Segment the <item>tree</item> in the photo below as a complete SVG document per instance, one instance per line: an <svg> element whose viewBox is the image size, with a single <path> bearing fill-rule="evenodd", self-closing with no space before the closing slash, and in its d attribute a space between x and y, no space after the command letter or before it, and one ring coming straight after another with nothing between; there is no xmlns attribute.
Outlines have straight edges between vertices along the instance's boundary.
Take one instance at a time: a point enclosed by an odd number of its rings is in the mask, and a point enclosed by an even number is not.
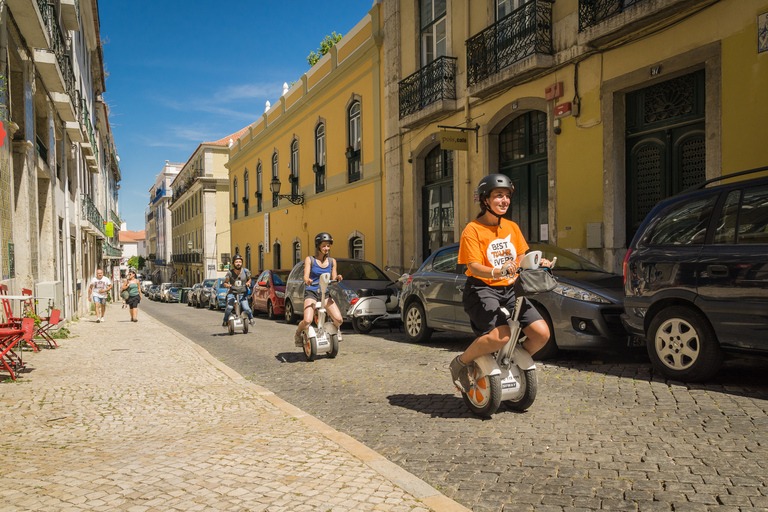
<svg viewBox="0 0 768 512"><path fill-rule="evenodd" d="M334 31L331 35L326 35L317 51L318 52L313 51L307 56L307 61L312 68L315 64L319 61L321 57L328 53L332 47L342 39L342 35L338 34Z"/></svg>
<svg viewBox="0 0 768 512"><path fill-rule="evenodd" d="M141 256L134 256L129 259L128 263L128 267L133 268L139 270L143 269L145 265L145 258Z"/></svg>

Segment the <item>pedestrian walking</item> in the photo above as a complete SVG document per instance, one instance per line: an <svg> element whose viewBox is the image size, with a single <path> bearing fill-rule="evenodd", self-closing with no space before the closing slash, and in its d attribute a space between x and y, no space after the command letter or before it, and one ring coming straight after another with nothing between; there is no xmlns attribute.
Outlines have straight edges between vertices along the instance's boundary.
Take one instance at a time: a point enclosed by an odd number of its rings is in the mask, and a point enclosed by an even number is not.
<svg viewBox="0 0 768 512"><path fill-rule="evenodd" d="M112 284L109 278L105 277L102 269L97 269L96 273L96 277L92 279L89 288L89 302L93 302L95 306L95 310L97 317L96 322L103 322L106 308L108 293L112 288Z"/></svg>
<svg viewBox="0 0 768 512"><path fill-rule="evenodd" d="M125 300L129 307L130 316L132 322L138 322L138 305L141 300L141 296L140 283L134 270L128 270L128 277L122 286L121 296L126 290L128 295Z"/></svg>

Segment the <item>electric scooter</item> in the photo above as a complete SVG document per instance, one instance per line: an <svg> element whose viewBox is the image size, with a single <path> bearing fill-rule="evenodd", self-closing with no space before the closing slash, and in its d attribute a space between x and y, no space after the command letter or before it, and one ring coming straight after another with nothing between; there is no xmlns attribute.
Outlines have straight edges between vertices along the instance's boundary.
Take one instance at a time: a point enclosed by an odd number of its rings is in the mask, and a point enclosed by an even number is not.
<svg viewBox="0 0 768 512"><path fill-rule="evenodd" d="M314 323L309 325L301 334L303 348L307 361L314 361L319 353L328 353L329 357L334 358L338 355L339 349L339 343L338 330L328 315L324 305L328 286L339 281L330 279L330 273L324 273L319 276L320 300L313 306L315 310Z"/></svg>
<svg viewBox="0 0 768 512"><path fill-rule="evenodd" d="M518 319L520 309L524 298L527 294L517 293L514 312L501 308L506 317L511 332L509 340L502 349L493 354L486 354L474 360L469 369L470 388L466 393L462 391L462 398L469 409L476 415L489 417L497 411L502 401L508 402L508 408L519 411L525 411L534 403L537 392L536 366L532 357L521 345L527 338L522 333L522 328ZM531 251L522 259L518 273L538 269L542 251ZM555 267L556 258L552 259L550 270Z"/></svg>
<svg viewBox="0 0 768 512"><path fill-rule="evenodd" d="M229 318L227 327L230 335L234 335L236 329L242 329L243 333L247 335L249 328L249 322L247 316L244 316L242 312L242 308L240 300L240 296L245 294L233 294L235 298L233 311Z"/></svg>

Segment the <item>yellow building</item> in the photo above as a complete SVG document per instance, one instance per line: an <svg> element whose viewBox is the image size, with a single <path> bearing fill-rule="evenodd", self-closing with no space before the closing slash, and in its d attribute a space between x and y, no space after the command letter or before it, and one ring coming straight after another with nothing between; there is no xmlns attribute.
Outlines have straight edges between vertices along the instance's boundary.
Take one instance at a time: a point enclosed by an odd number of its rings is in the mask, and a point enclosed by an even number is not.
<svg viewBox="0 0 768 512"><path fill-rule="evenodd" d="M226 166L229 154L229 146L248 129L243 129L217 141L200 143L171 184L173 194L170 209L172 216L172 256L174 271L174 281L190 286L205 279L222 276L231 259L230 248L229 203L229 183Z"/></svg>
<svg viewBox="0 0 768 512"><path fill-rule="evenodd" d="M411 257L421 261L437 247L458 240L461 230L478 212L474 190L482 177L496 171L509 175L516 184L511 217L519 223L529 241L546 241L578 252L610 270L620 270L627 243L654 203L708 178L767 164L761 150L768 107L764 95L768 82L768 0L562 0L555 2L544 0L383 0L384 37L385 145L387 183L402 183L402 195L389 188L385 231L391 234L386 258L391 265L406 265ZM464 132L449 129L448 138L468 138L467 150L450 150L441 146L441 127L465 128Z"/></svg>
<svg viewBox="0 0 768 512"><path fill-rule="evenodd" d="M377 3L359 23L292 87L241 136L230 149L229 169L230 203L229 214L232 232L232 250L243 255L245 266L255 272L271 268L289 268L314 251L314 237L318 232L327 231L334 237L333 256L364 259L383 265L386 261L384 220L386 213L385 202L383 152L383 105L381 59L381 5Z"/></svg>

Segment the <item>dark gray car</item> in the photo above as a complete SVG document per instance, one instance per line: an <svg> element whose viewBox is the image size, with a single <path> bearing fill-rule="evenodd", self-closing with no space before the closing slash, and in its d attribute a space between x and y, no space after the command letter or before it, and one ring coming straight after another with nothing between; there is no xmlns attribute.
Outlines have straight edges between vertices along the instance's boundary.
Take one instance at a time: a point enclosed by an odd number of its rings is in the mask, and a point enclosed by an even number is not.
<svg viewBox="0 0 768 512"><path fill-rule="evenodd" d="M339 307L342 317L346 321L352 320L346 315L358 298L357 289L374 289L379 290L390 288L395 295L397 291L395 283L381 270L372 263L361 260L337 258L337 272L342 275L342 282L329 286L329 293ZM305 260L301 260L291 271L286 282L285 303L285 318L288 323L297 323L301 320L303 308L305 284L303 280Z"/></svg>
<svg viewBox="0 0 768 512"><path fill-rule="evenodd" d="M631 340L621 322L623 291L622 275L610 273L569 251L547 244L531 244L530 250L540 250L547 259L557 258L554 274L558 281L558 286L554 291L529 298L548 323L552 334L549 342L536 356L540 359L553 357L559 349L594 349L626 347ZM426 342L434 330L448 331L472 334L469 319L463 308L462 296L466 278L466 266L457 264L459 244L453 244L435 251L410 278L401 296L401 303L406 334L413 342Z"/></svg>

